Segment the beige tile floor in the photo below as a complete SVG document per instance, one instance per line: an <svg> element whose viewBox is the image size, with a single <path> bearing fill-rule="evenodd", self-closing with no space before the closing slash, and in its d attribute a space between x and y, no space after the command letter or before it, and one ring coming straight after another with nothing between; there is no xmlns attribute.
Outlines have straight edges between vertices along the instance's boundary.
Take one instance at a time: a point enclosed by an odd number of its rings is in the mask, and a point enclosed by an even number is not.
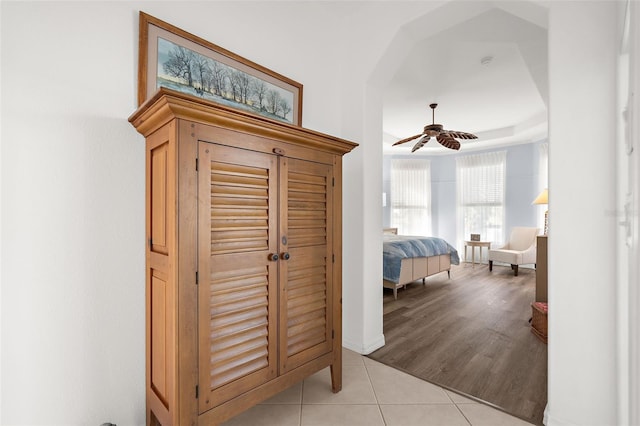
<svg viewBox="0 0 640 426"><path fill-rule="evenodd" d="M268 400L225 422L224 426L354 426L362 425L377 426L532 426L526 422L485 405L461 396L345 349L343 353L343 388L337 395L331 392L329 368L323 370Z"/></svg>

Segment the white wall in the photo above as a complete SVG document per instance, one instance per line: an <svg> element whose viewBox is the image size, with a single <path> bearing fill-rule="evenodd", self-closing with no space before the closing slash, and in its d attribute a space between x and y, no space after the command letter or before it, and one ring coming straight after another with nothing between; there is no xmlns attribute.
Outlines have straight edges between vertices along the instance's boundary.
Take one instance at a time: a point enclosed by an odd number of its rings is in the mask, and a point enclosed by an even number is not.
<svg viewBox="0 0 640 426"><path fill-rule="evenodd" d="M130 8L113 7L105 3L91 6L2 2L2 12L2 288L2 415L1 424L98 424L107 421L141 425L144 420L144 315L143 304L144 250L144 204L143 143L125 119L134 106L134 16Z"/></svg>
<svg viewBox="0 0 640 426"><path fill-rule="evenodd" d="M617 172L617 216L622 226L618 227L617 302L618 368L619 410L619 424L640 425L640 254L639 245L640 157L639 146L640 114L629 114L633 111L640 111L640 99L637 95L640 84L640 2L628 0L621 6L619 15L622 32L620 43L618 78L618 97Z"/></svg>
<svg viewBox="0 0 640 426"><path fill-rule="evenodd" d="M629 204L630 212L628 220L631 226L630 241L627 259L628 281L621 286L626 292L620 292L619 301L626 308L621 309L629 312L629 316L625 318L619 316L620 322L626 322L626 327L621 327L622 330L628 330L629 335L622 335L619 347L624 348L628 347L628 352L619 354L621 360L627 359L628 363L621 368L621 374L628 379L619 381L627 385L626 392L620 391L626 397L620 405L622 410L628 409L621 415L622 419L628 418L630 424L640 425L640 95L640 28L640 2L629 0L630 27L629 32L629 92L627 96L631 95L629 109L636 112L627 118L628 126L623 136L629 140L634 148L629 163ZM628 299L622 299L623 295L628 295Z"/></svg>
<svg viewBox="0 0 640 426"><path fill-rule="evenodd" d="M549 19L549 80L550 84L549 131L549 188L549 342L548 425L617 425L615 298L616 266L615 251L616 219L615 213L615 138L611 130L616 128L615 76L616 52L619 40L616 29L616 4L612 2L555 2L551 5Z"/></svg>

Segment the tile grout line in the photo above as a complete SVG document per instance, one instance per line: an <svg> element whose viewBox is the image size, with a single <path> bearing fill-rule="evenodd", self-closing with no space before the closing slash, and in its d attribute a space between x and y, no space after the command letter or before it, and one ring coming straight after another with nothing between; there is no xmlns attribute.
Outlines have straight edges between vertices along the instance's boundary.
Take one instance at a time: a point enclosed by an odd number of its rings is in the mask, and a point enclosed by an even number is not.
<svg viewBox="0 0 640 426"><path fill-rule="evenodd" d="M380 404L375 387L370 376L368 367L364 359L365 358L363 355L359 355L362 362L374 395L378 409L384 425L386 426L387 424L383 413Z"/></svg>
<svg viewBox="0 0 640 426"><path fill-rule="evenodd" d="M467 422L470 426L473 426L471 422L464 413L455 401L452 400L453 403L456 408Z"/></svg>
<svg viewBox="0 0 640 426"><path fill-rule="evenodd" d="M464 413L455 401L454 401L450 391L447 391L446 389L434 384L436 386L443 391L450 402L445 405L453 405L460 414L465 420L469 426L473 426L470 420ZM372 386L373 391L382 417L385 425L387 424L381 409L380 405L375 388L372 382L369 373L366 362L363 361L367 375ZM417 404L420 405L433 405L431 404ZM364 358L366 356L360 356ZM402 403L397 405L403 405Z"/></svg>

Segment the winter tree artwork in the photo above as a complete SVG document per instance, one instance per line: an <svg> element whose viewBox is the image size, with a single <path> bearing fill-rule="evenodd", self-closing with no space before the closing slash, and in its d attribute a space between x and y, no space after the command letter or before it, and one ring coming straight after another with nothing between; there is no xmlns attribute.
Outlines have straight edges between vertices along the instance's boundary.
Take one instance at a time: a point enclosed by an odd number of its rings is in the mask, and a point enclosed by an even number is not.
<svg viewBox="0 0 640 426"><path fill-rule="evenodd" d="M202 98L216 103L290 124L301 125L302 85L263 67L147 14L140 12L139 103L143 102L159 88L164 87Z"/></svg>
<svg viewBox="0 0 640 426"><path fill-rule="evenodd" d="M165 87L199 96L206 99L237 108L242 109L292 124L293 93L257 78L239 70L164 39L158 38L157 88Z"/></svg>

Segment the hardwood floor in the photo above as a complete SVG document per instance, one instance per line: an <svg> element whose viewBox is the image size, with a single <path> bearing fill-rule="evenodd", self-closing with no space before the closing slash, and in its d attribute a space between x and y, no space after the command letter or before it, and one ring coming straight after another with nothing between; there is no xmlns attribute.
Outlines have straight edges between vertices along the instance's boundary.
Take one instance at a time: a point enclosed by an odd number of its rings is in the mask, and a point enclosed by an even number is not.
<svg viewBox="0 0 640 426"><path fill-rule="evenodd" d="M535 294L535 270L521 268L517 278L509 267L494 266L492 273L486 265L461 264L452 268L450 280L445 272L428 278L423 286L420 280L398 291L398 300L394 300L392 292L386 289L383 297L385 346L369 355L369 357L428 381L487 402L509 413L535 424L541 424L547 399L547 346L530 332L531 303Z"/></svg>

